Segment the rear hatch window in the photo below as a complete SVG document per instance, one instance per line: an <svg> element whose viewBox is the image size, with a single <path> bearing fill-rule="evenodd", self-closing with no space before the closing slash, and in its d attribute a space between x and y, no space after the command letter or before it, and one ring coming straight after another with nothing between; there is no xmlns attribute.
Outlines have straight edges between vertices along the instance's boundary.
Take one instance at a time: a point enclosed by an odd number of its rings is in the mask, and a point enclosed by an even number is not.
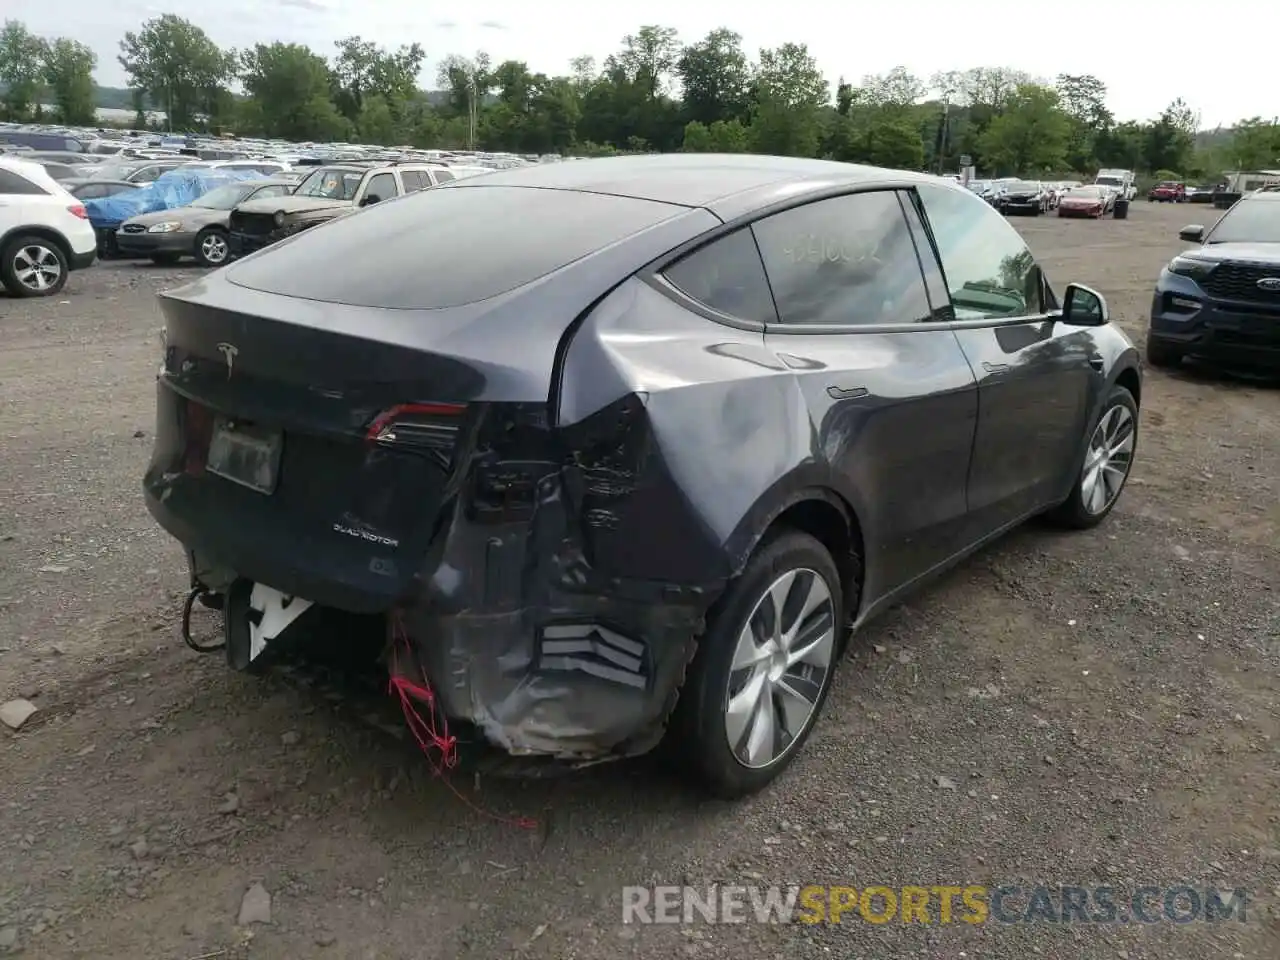
<svg viewBox="0 0 1280 960"><path fill-rule="evenodd" d="M687 212L684 208L647 200L569 191L511 187L449 187L418 192L370 207L333 224L307 231L259 256L229 267L226 278L235 284L264 292L330 303L393 309L437 309L466 305L511 291L669 218Z"/></svg>

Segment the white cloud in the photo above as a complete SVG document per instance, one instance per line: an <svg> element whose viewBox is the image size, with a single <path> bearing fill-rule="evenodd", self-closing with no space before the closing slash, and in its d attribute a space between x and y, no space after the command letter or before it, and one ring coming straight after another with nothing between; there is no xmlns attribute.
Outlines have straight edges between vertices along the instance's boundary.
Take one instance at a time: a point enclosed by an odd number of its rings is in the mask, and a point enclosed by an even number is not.
<svg viewBox="0 0 1280 960"><path fill-rule="evenodd" d="M798 6L721 0L647 0L643 5L585 6L578 0L485 0L477 17L442 22L439 9L406 0L218 0L214 3L176 0L3 0L4 14L45 35L67 35L92 45L100 57L99 83L121 85L117 38L163 10L192 19L222 45L241 47L278 40L308 44L324 56L332 55L334 41L354 33L388 46L417 41L429 53L423 83L433 80L438 60L449 54L486 50L495 62L510 58L525 60L535 71L564 72L571 57L588 53L600 59L617 49L622 37L646 22L676 27L685 41L696 40L712 28L725 25L741 33L749 51L787 41L806 42L833 84L841 74L854 83L866 73L882 73L899 64L925 77L937 71L983 65L1010 66L1049 78L1059 73L1094 74L1109 86L1111 108L1123 119L1150 119L1179 94L1201 114L1204 125L1228 124L1242 117L1280 113L1271 85L1261 81L1273 52L1275 30L1262 29L1266 4L1254 7L1251 29L1232 31L1229 43L1197 41L1198 27L1213 20L1200 6L1151 0L1079 0L1066 6L995 0L968 6L933 0L901 0L881 7L829 2ZM1098 42L1082 45L1076 25L1107 25ZM1271 26L1280 25L1280 14L1271 13Z"/></svg>

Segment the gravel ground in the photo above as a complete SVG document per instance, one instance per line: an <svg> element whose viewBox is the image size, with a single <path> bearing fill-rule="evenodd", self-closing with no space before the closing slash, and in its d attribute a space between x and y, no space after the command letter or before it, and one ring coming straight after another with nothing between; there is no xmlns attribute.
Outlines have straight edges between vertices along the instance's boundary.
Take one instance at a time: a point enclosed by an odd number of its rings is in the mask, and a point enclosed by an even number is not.
<svg viewBox="0 0 1280 960"><path fill-rule="evenodd" d="M1147 374L1137 470L1115 514L1096 532L1066 536L1030 526L985 551L866 631L855 644L808 750L772 791L735 806L701 801L647 763L615 766L554 784L438 779L404 739L383 730L383 704L279 674L262 680L228 673L220 659L190 654L176 634L185 573L180 550L147 517L138 489L150 441L159 316L153 294L197 272L114 263L75 276L63 296L42 302L0 300L0 702L23 695L40 708L18 735L0 734L0 945L33 957L204 958L707 957L1270 958L1280 957L1280 783L1280 549L1280 390L1210 370ZM1248 890L1247 922L868 924L851 914L842 925L622 925L624 884L772 884L1169 886ZM1158 266L1180 248L1175 229L1204 209L1138 204L1126 222L1029 219L1017 222L1058 283L1077 278L1102 290L1121 324L1137 341ZM270 923L238 923L243 897L257 883L270 895ZM533 831L510 824L513 815L538 819Z"/></svg>

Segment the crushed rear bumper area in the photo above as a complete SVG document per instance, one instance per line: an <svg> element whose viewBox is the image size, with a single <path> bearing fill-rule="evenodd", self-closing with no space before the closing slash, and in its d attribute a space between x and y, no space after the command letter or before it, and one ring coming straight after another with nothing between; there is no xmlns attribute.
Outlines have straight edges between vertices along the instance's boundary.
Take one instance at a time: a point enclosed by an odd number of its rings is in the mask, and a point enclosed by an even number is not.
<svg viewBox="0 0 1280 960"><path fill-rule="evenodd" d="M513 755L587 762L641 754L658 745L712 603L723 589L730 570L711 561L721 549L690 516L688 502L679 497L656 445L648 442L643 404L629 398L628 432L596 454L581 453L568 465L558 456L529 454L550 442L542 430L510 458L487 461L451 481L429 537L411 551L396 551L394 576L371 574L369 557L388 552L339 537L303 545L294 538L262 535L265 522L235 524L224 510L215 524L183 488L193 483L163 454L144 484L147 505L156 520L187 547L194 585L222 595L245 581L315 604L280 634L265 637L266 650L310 643L310 631L332 615L341 624L355 616L383 624L380 632L341 627L372 658L379 654L394 677L392 624L401 624L412 654L411 679L430 687L432 706L443 718L473 727L489 743ZM647 551L633 525L663 526L663 552ZM617 430L618 406L597 415L601 429ZM244 604L225 604L224 615L248 616ZM240 625L227 624L227 638L247 633ZM592 450L589 438L578 438L572 449ZM158 439L169 437L162 413ZM256 604L258 617L279 616ZM643 506L634 505L637 489L645 492Z"/></svg>

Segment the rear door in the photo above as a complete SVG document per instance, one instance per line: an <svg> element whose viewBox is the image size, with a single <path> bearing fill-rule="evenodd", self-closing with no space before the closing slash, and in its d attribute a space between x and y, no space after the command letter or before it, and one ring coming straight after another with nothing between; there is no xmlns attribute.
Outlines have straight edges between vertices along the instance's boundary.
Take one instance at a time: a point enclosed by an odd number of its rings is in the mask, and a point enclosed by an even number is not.
<svg viewBox="0 0 1280 960"><path fill-rule="evenodd" d="M966 487L977 416L977 395L973 376L952 330L934 314L900 192L884 190L845 195L802 205L758 221L752 225L776 303L778 318L766 331L766 343L791 370L805 396L811 417L813 457L826 459L857 493L867 553L866 599L870 602L904 585L951 557L961 546L967 511Z"/></svg>
<svg viewBox="0 0 1280 960"><path fill-rule="evenodd" d="M1090 393L1103 378L1103 362L1089 330L1063 324L1050 313L1053 307L1041 269L1015 229L967 193L935 184L920 184L918 192L955 317L952 327L978 383L979 413L969 484L974 540L1049 504L1061 490L1081 451Z"/></svg>

